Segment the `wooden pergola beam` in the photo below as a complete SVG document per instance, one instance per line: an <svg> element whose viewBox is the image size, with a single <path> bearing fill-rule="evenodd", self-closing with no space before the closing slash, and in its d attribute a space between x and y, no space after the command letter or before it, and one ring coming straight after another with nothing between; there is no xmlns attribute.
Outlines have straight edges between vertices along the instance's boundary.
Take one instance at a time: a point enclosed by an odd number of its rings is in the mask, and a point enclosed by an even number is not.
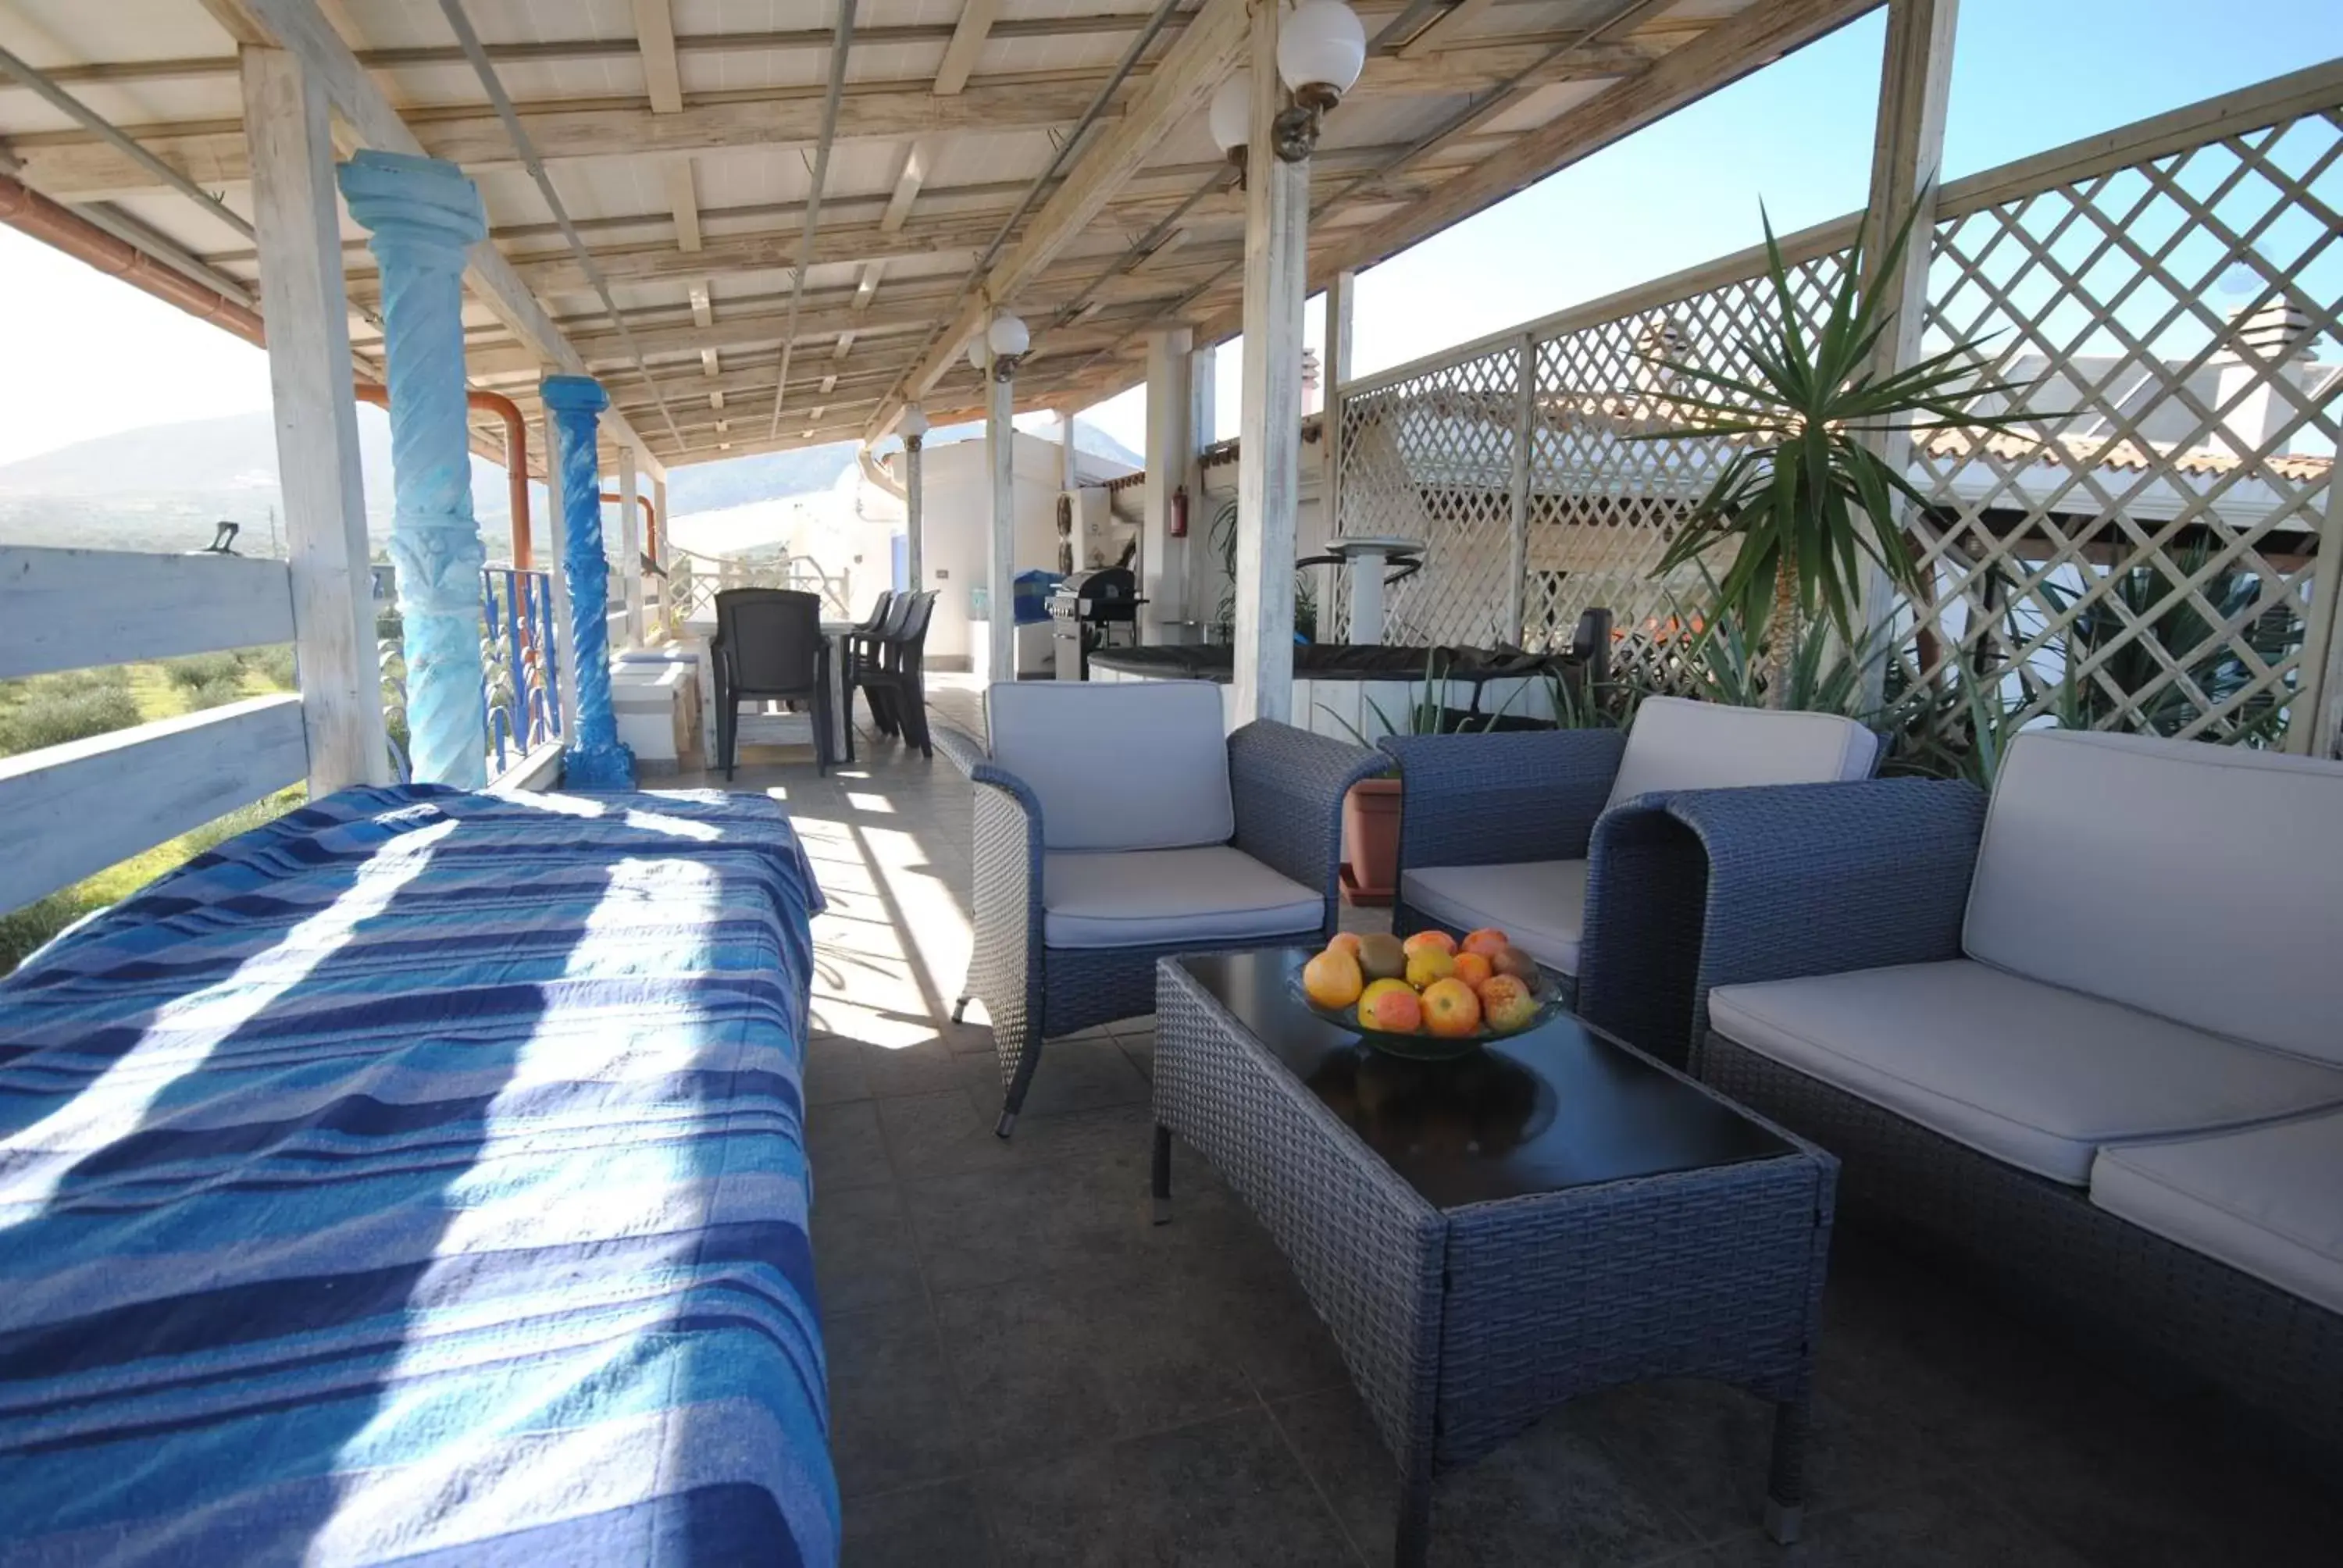
<svg viewBox="0 0 2343 1568"><path fill-rule="evenodd" d="M979 294L937 339L910 381L912 395L923 395L940 380L971 336L984 327L995 307L1011 300L1088 225L1166 136L1202 106L1241 57L1247 36L1246 0L1207 0L1130 104L1124 116L1091 143L1066 179L1035 213L1019 240L980 282ZM869 436L883 436L900 409L900 399L891 399L872 422Z"/></svg>
<svg viewBox="0 0 2343 1568"><path fill-rule="evenodd" d="M520 119L548 161L755 147L809 146L820 135L823 96L816 90L710 95L670 113L655 113L637 100L558 101L518 105ZM1036 77L977 78L955 95L939 95L925 80L855 84L841 101L836 137L841 141L1053 129L1077 119L1093 99L1107 74L1088 70L1045 73ZM112 146L82 133L25 135L13 144L28 182L58 200L97 199L157 189L156 177ZM1355 92L1443 95L1483 90L1534 65L1551 43L1508 40L1499 44L1448 50L1413 59L1386 55L1370 57ZM228 122L185 122L127 128L149 151L207 187L241 184L250 176L240 127ZM517 166L518 156L493 111L468 106L415 112L408 123L423 151L475 170ZM1571 51L1535 68L1531 83L1615 78L1644 69L1657 55L1659 45L1632 39ZM1145 93L1157 73L1141 67L1131 77L1136 93ZM208 5L275 5L279 0L205 0Z"/></svg>
<svg viewBox="0 0 2343 1568"><path fill-rule="evenodd" d="M681 111L682 100L677 46L669 0L633 0L639 44L650 107L655 114L672 114Z"/></svg>
<svg viewBox="0 0 2343 1568"><path fill-rule="evenodd" d="M936 95L950 96L960 93L965 87L993 25L998 8L998 0L966 0L946 49L932 88Z"/></svg>
<svg viewBox="0 0 2343 1568"><path fill-rule="evenodd" d="M364 146L417 155L426 150L312 0L202 0L236 41L284 49L315 74L327 98ZM470 250L466 277L473 291L520 344L550 366L570 373L584 374L584 361L498 250L484 243ZM665 471L639 434L619 415L605 421L613 437L638 449L655 477Z"/></svg>

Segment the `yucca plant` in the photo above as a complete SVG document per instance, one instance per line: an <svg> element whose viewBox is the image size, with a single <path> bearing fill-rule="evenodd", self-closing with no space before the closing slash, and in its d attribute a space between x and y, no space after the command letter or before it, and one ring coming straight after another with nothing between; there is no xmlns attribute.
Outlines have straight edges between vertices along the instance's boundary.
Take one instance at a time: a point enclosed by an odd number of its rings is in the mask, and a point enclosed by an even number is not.
<svg viewBox="0 0 2343 1568"><path fill-rule="evenodd" d="M1769 707L1785 707L1790 698L1788 669L1802 622L1823 613L1850 639L1861 591L1861 561L1866 556L1906 593L1920 590L1919 573L1904 545L1895 510L1897 498L1926 508L1926 498L1864 441L1891 430L1923 430L1951 426L2000 429L2039 414L1973 412L1976 399L2013 389L1982 376L1979 340L1964 340L1905 369L1878 375L1872 361L1896 315L1891 294L1918 208L1915 206L1875 263L1859 227L1821 329L1810 335L1769 219L1765 222L1767 271L1775 313L1739 343L1752 370L1745 377L1680 361L1654 361L1694 386L1666 397L1684 416L1668 429L1632 433L1632 439L1722 438L1735 443L1734 454L1679 529L1656 569L1660 576L1677 570L1729 538L1740 545L1721 585L1719 611L1737 618L1752 648L1764 644L1762 675Z"/></svg>

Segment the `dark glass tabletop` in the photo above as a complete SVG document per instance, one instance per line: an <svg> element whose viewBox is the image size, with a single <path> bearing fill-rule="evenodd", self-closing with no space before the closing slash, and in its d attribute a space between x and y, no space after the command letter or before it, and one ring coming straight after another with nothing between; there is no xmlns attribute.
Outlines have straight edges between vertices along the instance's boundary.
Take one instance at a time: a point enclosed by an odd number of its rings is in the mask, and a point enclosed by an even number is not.
<svg viewBox="0 0 2343 1568"><path fill-rule="evenodd" d="M1784 1155L1795 1148L1769 1129L1566 1013L1462 1058L1437 1062L1402 1059L1368 1048L1358 1035L1312 1013L1298 995L1297 977L1309 951L1293 949L1192 956L1175 960L1372 1150L1435 1206L1443 1208Z"/></svg>

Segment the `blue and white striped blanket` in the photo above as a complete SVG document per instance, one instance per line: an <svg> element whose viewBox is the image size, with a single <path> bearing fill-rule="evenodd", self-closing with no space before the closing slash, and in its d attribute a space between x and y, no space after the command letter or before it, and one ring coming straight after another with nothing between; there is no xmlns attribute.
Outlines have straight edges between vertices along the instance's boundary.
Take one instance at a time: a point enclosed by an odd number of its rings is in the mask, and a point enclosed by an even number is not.
<svg viewBox="0 0 2343 1568"><path fill-rule="evenodd" d="M423 788L347 790L228 842L50 946L0 987L0 1563L831 1564L839 1520L809 1251L801 1073L816 884L789 823L769 799L712 795L500 798Z"/></svg>

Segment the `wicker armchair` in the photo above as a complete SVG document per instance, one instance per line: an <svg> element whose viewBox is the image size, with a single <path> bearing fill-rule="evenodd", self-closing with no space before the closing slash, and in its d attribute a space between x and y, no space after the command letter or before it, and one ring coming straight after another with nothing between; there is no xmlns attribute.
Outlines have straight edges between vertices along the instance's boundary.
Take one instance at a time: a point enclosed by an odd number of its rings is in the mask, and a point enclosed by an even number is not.
<svg viewBox="0 0 2343 1568"><path fill-rule="evenodd" d="M1841 1157L1843 1201L2019 1286L2096 1339L2125 1339L2266 1413L2321 1463L2343 1462L2343 1246L2331 1219L2343 1172L2342 905L2343 765L2195 742L2048 731L2016 738L1990 800L1966 785L1910 780L1676 795L1614 812L1595 830L1579 1010L1596 1022L1688 1030L1699 1077ZM1682 997L1666 1023L1649 1019L1653 993Z"/></svg>
<svg viewBox="0 0 2343 1568"><path fill-rule="evenodd" d="M991 1020L1005 1094L998 1134L1011 1135L1046 1039L1152 1009L1157 960L1174 953L1321 942L1336 930L1342 801L1352 785L1385 766L1377 753L1272 721L1254 722L1222 739L1219 688L1206 682L1011 683L993 686L988 704L993 747L950 727L937 727L933 741L974 784L974 951L968 985L953 1017L981 998Z"/></svg>
<svg viewBox="0 0 2343 1568"><path fill-rule="evenodd" d="M1396 761L1403 789L1393 930L1403 935L1434 927L1457 935L1478 925L1498 927L1574 990L1582 969L1582 931L1593 836L1605 812L1631 799L1660 792L1866 778L1876 763L1877 738L1851 720L1822 714L1771 712L1655 697L1643 703L1631 730L1559 730L1385 737L1380 748ZM1680 1065L1684 1049L1647 1034L1628 1032L1622 1038Z"/></svg>

